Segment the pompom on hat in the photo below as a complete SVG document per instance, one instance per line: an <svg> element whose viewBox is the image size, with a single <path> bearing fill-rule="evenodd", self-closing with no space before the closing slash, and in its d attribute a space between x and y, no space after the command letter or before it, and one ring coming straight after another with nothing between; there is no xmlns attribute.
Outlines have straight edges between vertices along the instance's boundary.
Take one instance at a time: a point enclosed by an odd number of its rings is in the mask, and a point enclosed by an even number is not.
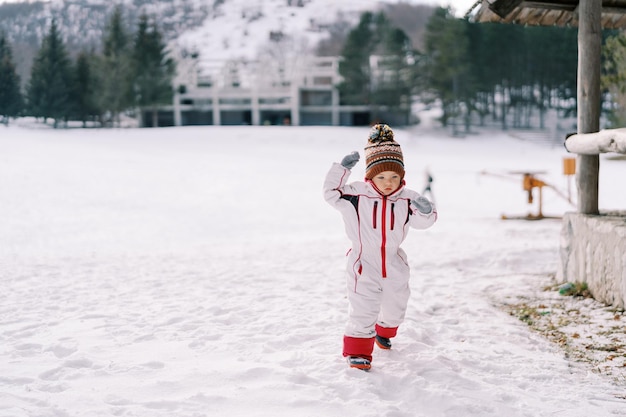
<svg viewBox="0 0 626 417"><path fill-rule="evenodd" d="M403 179L405 174L402 150L400 146L394 139L394 134L391 128L385 124L376 124L371 128L367 144L365 148L366 168L365 178L370 180L380 173L387 171L392 171L398 173Z"/></svg>

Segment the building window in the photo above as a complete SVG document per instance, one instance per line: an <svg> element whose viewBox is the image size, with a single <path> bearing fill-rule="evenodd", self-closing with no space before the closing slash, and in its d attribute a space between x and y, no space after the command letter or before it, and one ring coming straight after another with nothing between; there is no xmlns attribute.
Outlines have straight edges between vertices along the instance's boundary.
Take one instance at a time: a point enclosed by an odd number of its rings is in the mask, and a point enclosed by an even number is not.
<svg viewBox="0 0 626 417"><path fill-rule="evenodd" d="M313 77L313 85L320 85L327 86L332 85L332 77L328 76L322 76L318 77Z"/></svg>
<svg viewBox="0 0 626 417"><path fill-rule="evenodd" d="M300 101L303 106L328 106L332 105L332 93L329 91L301 91Z"/></svg>
<svg viewBox="0 0 626 417"><path fill-rule="evenodd" d="M251 99L247 98L220 98L218 102L222 105L250 105L251 103Z"/></svg>
<svg viewBox="0 0 626 417"><path fill-rule="evenodd" d="M259 100L259 104L264 104L268 105L277 104L289 104L291 100L290 97L277 97L273 98L260 98Z"/></svg>
<svg viewBox="0 0 626 417"><path fill-rule="evenodd" d="M197 80L197 83L198 87L209 87L209 88L213 86L213 82L211 77L209 76L199 76Z"/></svg>

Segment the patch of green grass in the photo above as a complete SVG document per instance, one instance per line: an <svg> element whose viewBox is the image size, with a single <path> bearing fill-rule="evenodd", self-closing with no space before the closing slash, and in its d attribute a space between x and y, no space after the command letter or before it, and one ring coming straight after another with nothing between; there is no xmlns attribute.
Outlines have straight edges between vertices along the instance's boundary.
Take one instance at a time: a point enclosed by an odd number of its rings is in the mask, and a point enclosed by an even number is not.
<svg viewBox="0 0 626 417"><path fill-rule="evenodd" d="M578 283L580 282L573 283L569 282L559 285L557 288L560 295L587 298L591 298L592 296L589 290L586 282Z"/></svg>

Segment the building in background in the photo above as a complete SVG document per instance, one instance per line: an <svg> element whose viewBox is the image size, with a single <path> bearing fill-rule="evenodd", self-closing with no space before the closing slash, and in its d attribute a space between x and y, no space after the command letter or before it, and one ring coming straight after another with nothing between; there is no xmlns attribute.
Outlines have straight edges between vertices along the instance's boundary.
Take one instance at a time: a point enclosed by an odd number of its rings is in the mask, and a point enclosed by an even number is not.
<svg viewBox="0 0 626 417"><path fill-rule="evenodd" d="M212 125L291 125L302 126L309 125L348 126L367 125L379 119L398 125L408 125L407 117L376 108L376 117L368 104L352 106L341 105L337 86L341 80L339 72L339 57L319 57L311 56L280 60L270 56L255 61L241 60L200 60L197 54L181 53L177 61L177 75L174 81L175 91L173 105L160 108L158 119L159 126ZM373 75L382 69L372 68ZM149 117L142 117L147 123L151 122Z"/></svg>

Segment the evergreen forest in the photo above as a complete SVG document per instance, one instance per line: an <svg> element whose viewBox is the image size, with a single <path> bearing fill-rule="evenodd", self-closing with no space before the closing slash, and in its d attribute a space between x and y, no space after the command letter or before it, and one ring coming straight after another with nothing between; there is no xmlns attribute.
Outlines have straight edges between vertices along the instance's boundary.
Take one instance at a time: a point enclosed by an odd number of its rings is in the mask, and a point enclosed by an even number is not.
<svg viewBox="0 0 626 417"><path fill-rule="evenodd" d="M103 126L117 126L120 122L120 113L140 110L149 111L154 119L158 106L172 103L173 93L171 84L175 71L175 63L168 55L165 42L156 22L150 20L147 15L141 15L134 32L125 26L122 6L117 6L108 21L103 35L101 52L81 50L73 60L54 19L34 59L29 79L23 91L12 58L12 51L5 33L0 33L0 121L8 124L10 117L31 116L47 121L51 120L56 127L71 120Z"/></svg>
<svg viewBox="0 0 626 417"><path fill-rule="evenodd" d="M341 41L339 70L343 80L338 86L341 104L377 107L408 113L414 103L438 106L442 108L441 124L468 131L476 125L496 124L504 128L544 128L546 114L551 110L563 117L575 116L577 105L577 28L531 27L502 24L480 24L454 17L448 8L435 8L427 20L419 47L411 37L383 12L362 14L357 25L348 29ZM12 48L5 33L0 33L0 122L9 123L10 117L33 116L60 126L71 120L103 126L119 126L122 113L152 114L153 120L143 124L155 126L158 106L171 104L174 88L172 84L176 67L157 24L142 14L134 28L126 28L122 9L119 5L109 18L98 50L85 50L70 54L54 20L34 57L29 80L21 80L16 70ZM626 123L626 35L616 31L604 31L603 36L603 109L606 120L614 127Z"/></svg>

